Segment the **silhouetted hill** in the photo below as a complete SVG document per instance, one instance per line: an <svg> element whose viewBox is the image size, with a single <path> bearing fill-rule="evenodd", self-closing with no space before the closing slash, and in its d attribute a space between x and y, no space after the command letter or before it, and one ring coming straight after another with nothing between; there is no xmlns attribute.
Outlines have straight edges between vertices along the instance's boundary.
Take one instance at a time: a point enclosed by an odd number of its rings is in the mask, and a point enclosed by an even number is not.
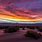
<svg viewBox="0 0 42 42"><path fill-rule="evenodd" d="M0 23L0 26L42 26L42 23L30 23L32 24L26 23Z"/></svg>

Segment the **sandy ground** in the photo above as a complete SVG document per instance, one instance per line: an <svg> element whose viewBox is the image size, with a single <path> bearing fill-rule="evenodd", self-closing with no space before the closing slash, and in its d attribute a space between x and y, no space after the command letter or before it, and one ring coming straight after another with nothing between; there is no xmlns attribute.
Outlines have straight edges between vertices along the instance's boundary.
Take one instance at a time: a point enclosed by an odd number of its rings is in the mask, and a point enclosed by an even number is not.
<svg viewBox="0 0 42 42"><path fill-rule="evenodd" d="M32 38L27 37L29 38L27 38L23 35L25 34L27 30L20 30L14 33L3 33L3 31L0 32L0 42L42 42L42 38L41 38L37 40L36 40Z"/></svg>

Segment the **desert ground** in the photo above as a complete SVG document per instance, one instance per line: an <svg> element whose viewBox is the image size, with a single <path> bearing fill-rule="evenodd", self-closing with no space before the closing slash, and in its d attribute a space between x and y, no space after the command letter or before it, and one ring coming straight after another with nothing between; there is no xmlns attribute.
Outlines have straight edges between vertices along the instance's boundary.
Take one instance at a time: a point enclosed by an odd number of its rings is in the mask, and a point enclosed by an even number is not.
<svg viewBox="0 0 42 42"><path fill-rule="evenodd" d="M34 38L29 38L28 36L28 38L23 35L25 34L27 30L20 30L16 32L10 33L4 33L3 30L0 30L1 31L0 34L0 42L42 42L42 38L37 39L39 40L32 39Z"/></svg>

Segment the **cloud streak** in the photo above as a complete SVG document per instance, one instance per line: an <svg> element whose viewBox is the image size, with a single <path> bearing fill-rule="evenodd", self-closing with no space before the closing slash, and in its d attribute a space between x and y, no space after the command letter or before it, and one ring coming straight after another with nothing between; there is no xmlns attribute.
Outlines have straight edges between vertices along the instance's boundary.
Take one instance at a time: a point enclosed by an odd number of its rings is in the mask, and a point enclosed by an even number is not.
<svg viewBox="0 0 42 42"><path fill-rule="evenodd" d="M3 19L3 20L9 20L9 21L17 21L17 22L21 22L24 21L24 22L28 22L31 21L32 22L42 21L42 5L39 3L39 1L37 1L37 2L32 0L29 1L27 0L27 1L20 0L21 2L20 3L14 0L12 1L12 0L9 0L9 1L8 0L3 1L1 0L0 2L2 3L0 3L0 19ZM38 4L40 4L39 6ZM18 0L19 1L19 0ZM32 2L33 1L33 2ZM40 1L41 2L41 1ZM36 2L36 3L35 2ZM38 3L38 4L37 3ZM38 5L38 6L37 5ZM35 7L34 6L35 6ZM37 10L37 11L36 11ZM40 11L39 11L40 10Z"/></svg>

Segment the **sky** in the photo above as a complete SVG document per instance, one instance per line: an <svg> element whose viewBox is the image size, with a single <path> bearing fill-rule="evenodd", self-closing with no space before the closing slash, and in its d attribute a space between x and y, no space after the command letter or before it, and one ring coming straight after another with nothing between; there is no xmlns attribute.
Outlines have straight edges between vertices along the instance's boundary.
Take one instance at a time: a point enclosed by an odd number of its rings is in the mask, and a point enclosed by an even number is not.
<svg viewBox="0 0 42 42"><path fill-rule="evenodd" d="M0 21L3 20L1 21L10 22L37 22L42 21L42 0L0 0Z"/></svg>

